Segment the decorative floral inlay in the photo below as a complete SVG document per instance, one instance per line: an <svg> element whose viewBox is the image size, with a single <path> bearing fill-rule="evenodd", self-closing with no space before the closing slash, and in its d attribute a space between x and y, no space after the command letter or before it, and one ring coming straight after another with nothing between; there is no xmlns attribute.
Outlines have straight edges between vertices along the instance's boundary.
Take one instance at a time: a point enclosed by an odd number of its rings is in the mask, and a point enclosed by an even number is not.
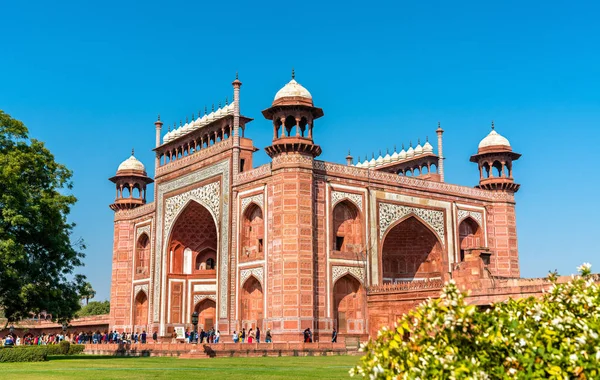
<svg viewBox="0 0 600 380"><path fill-rule="evenodd" d="M349 273L354 275L363 285L364 283L364 268L360 267L348 266L332 266L332 284L340 278Z"/></svg>
<svg viewBox="0 0 600 380"><path fill-rule="evenodd" d="M166 199L165 224L165 230L169 231L178 213L183 206L185 206L190 199L197 201L210 210L214 217L218 218L219 214L220 198L219 200L220 190L220 182L214 182L198 188Z"/></svg>
<svg viewBox="0 0 600 380"><path fill-rule="evenodd" d="M240 271L240 288L250 276L253 275L259 280L262 285L263 281L263 267L256 267L258 268L245 269Z"/></svg>
<svg viewBox="0 0 600 380"><path fill-rule="evenodd" d="M144 291L146 294L147 297L148 295L148 284L144 284L140 285L136 285L134 288L134 298L137 297L137 296L140 291Z"/></svg>
<svg viewBox="0 0 600 380"><path fill-rule="evenodd" d="M468 217L472 217L475 221L477 221L481 228L482 226L483 228L483 217L481 212L466 210L460 210L459 208L458 213L458 223L459 223L464 219Z"/></svg>
<svg viewBox="0 0 600 380"><path fill-rule="evenodd" d="M240 214L243 214L246 208L250 203L254 203L258 205L263 209L263 194L258 194L250 197L244 198L241 201L241 207Z"/></svg>
<svg viewBox="0 0 600 380"><path fill-rule="evenodd" d="M363 205L362 196L358 194L355 194L346 192L336 191L332 191L331 195L332 205L333 206L334 206L340 201L344 199L347 199L351 201L358 207L361 212L363 212Z"/></svg>
<svg viewBox="0 0 600 380"><path fill-rule="evenodd" d="M149 238L150 236L150 225L145 225L136 229L136 239L140 239L138 238L144 233L146 233Z"/></svg>
<svg viewBox="0 0 600 380"><path fill-rule="evenodd" d="M445 245L444 213L441 211L407 206L385 203L380 203L379 208L379 217L380 239L382 239L388 228L397 221L410 214L413 214L417 216L431 227L439 237L442 245Z"/></svg>
<svg viewBox="0 0 600 380"><path fill-rule="evenodd" d="M217 297L213 294L208 295L204 294L195 294L194 297L193 304L196 305L201 301L205 299L210 299L216 302Z"/></svg>

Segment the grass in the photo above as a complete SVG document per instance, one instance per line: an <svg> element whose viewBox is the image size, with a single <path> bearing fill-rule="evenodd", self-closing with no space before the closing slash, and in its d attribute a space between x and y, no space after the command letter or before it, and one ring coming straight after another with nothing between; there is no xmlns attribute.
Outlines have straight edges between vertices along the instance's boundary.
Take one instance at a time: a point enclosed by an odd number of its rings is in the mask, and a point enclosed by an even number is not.
<svg viewBox="0 0 600 380"><path fill-rule="evenodd" d="M194 378L227 380L232 379L258 380L279 379L349 379L348 370L359 361L358 356L274 357L196 359L183 359L167 357L123 358L107 356L95 356L79 355L77 356L52 356L47 362L29 363L4 363L0 368L0 378L5 379L84 379L88 380L113 379L187 379Z"/></svg>

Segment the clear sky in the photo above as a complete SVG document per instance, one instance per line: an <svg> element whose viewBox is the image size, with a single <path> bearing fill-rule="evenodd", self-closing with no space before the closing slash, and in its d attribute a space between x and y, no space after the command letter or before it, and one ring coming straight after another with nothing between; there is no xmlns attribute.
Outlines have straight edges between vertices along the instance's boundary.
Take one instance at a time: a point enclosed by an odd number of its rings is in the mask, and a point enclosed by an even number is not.
<svg viewBox="0 0 600 380"><path fill-rule="evenodd" d="M272 139L272 127L259 112L269 106L276 91L289 80L292 66L296 68L296 79L312 92L316 105L323 108L326 115L315 124L315 141L324 148L320 159L343 163L348 150L361 157L434 136L438 120L443 124L447 182L473 186L478 182L478 168L468 161L495 119L496 128L523 157L514 166L514 177L522 186L516 197L521 272L524 277L541 276L554 269L568 274L586 260L600 268L598 241L600 222L598 148L596 144L600 117L600 7L597 2L505 1L282 2L76 1L23 1L2 3L0 78L0 109L25 122L34 137L45 141L58 160L74 171L74 193L79 200L70 217L78 224L74 235L87 241L84 273L88 276L100 300L109 298L113 236L113 212L108 208L116 192L108 179L132 149L153 176L154 121L159 112L166 126L232 96L231 82L238 70L242 82L241 113L255 119L245 131L261 151L254 157L257 165L268 161L263 149Z"/></svg>

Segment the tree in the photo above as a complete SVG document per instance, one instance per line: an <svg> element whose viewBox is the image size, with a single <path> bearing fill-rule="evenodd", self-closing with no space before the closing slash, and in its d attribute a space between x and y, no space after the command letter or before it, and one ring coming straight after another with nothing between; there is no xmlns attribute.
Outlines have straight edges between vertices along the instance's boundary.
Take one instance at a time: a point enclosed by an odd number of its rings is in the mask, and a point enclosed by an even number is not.
<svg viewBox="0 0 600 380"><path fill-rule="evenodd" d="M54 157L42 142L29 138L28 130L23 123L0 110L0 308L4 310L8 323L25 318L32 312L36 314L44 309L60 322L69 320L79 308L79 290L86 277L73 272L82 264L84 244L81 240L72 241L73 224L66 219L76 199L73 195L65 194L72 189L71 171L55 161Z"/></svg>
<svg viewBox="0 0 600 380"><path fill-rule="evenodd" d="M86 305L88 305L88 301L96 295L96 291L92 287L91 283L87 282L85 282L82 287L81 286L80 293L81 299L85 299L86 303Z"/></svg>
<svg viewBox="0 0 600 380"><path fill-rule="evenodd" d="M107 299L106 301L100 301L102 302L94 301L90 302L85 306L80 309L76 314L77 318L78 317L109 314L110 310L110 303Z"/></svg>
<svg viewBox="0 0 600 380"><path fill-rule="evenodd" d="M556 274L551 274L548 279L551 283L550 289L539 299L533 297L499 303L484 311L465 303L464 296L452 281L446 285L439 299L430 299L400 319L393 329L382 328L375 340L369 342L361 349L367 353L361 360L361 364L351 370L350 374L372 379L435 379L439 378L462 379L600 379L600 276L590 274L590 264L584 264L579 268L581 275L573 278L567 283L558 283Z"/></svg>

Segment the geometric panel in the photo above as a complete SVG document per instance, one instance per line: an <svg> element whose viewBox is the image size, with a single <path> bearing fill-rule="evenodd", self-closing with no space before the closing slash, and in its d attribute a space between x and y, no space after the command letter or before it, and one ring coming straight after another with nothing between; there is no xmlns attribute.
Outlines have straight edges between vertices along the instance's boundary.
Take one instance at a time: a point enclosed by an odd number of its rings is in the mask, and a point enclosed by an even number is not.
<svg viewBox="0 0 600 380"><path fill-rule="evenodd" d="M331 196L331 200L332 206L335 206L337 202L338 202L344 199L347 199L351 201L358 207L361 212L363 211L362 196L358 194L349 193L345 192L337 191L332 191Z"/></svg>

